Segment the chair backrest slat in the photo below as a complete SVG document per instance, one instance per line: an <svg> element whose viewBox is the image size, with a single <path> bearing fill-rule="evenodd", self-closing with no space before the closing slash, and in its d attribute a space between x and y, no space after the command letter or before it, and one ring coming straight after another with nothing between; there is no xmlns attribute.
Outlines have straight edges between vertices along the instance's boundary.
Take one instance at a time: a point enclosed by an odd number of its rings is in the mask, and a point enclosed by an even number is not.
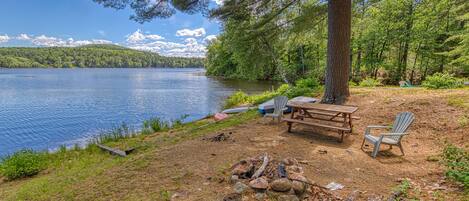
<svg viewBox="0 0 469 201"><path fill-rule="evenodd" d="M284 96L278 96L274 98L274 114L280 114L282 112L286 105L288 101L288 98Z"/></svg>
<svg viewBox="0 0 469 201"><path fill-rule="evenodd" d="M409 112L402 112L397 115L392 128L391 132L394 133L404 133L407 131L411 124L414 120L415 119L413 113ZM388 137L390 138L399 142L402 136L394 136L392 137Z"/></svg>

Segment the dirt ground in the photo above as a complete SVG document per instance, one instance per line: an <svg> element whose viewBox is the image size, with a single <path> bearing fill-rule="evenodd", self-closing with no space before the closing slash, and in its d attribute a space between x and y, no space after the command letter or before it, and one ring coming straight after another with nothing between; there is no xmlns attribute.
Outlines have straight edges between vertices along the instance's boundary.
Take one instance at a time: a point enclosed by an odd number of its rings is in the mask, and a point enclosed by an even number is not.
<svg viewBox="0 0 469 201"><path fill-rule="evenodd" d="M123 198L130 200L146 199L151 200L167 198L173 196L173 200L221 200L224 195L233 192L233 185L228 181L231 165L242 159L267 153L278 159L292 157L302 161L306 178L324 186L331 182L343 183L344 189L332 192L344 198L355 189L360 191L360 200L366 200L370 197L380 196L387 198L402 179L407 178L411 181L414 191L423 200L464 200L461 189L444 180L444 168L440 163L428 159L440 154L446 141L468 148L469 141L469 127L460 125L457 119L468 113L466 109L448 105L448 99L462 97L469 98L469 90L430 91L421 89L406 89L392 88L366 89L354 88L348 105L357 105L359 109L356 114L362 119L354 121L354 132L350 135L346 136L343 143L337 142L338 133L297 125L293 126L293 133L288 133L286 123L277 124L258 118L251 122L207 135L232 132L232 140L213 142L200 138L187 141L137 157L130 167L115 167L103 173L104 180L97 181L89 180L76 186L77 190L84 189L87 193L78 195L77 199L86 199L92 197L100 197L106 200L119 200ZM390 151L387 146L382 146L382 150L376 159L370 158L371 146L366 147L364 151L360 149L366 125L391 125L396 114L402 111L409 111L415 113L416 119L409 130L410 134L403 139L404 157L396 146ZM243 200L254 200L248 194Z"/></svg>

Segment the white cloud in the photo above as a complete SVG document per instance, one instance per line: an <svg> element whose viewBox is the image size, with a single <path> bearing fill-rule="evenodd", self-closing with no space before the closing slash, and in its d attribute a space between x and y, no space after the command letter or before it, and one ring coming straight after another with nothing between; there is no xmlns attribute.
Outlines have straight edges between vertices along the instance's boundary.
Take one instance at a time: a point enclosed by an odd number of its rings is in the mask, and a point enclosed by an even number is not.
<svg viewBox="0 0 469 201"><path fill-rule="evenodd" d="M31 39L31 41L34 45L40 46L51 47L75 47L84 45L97 44L110 44L113 42L106 40L97 39L87 40L74 40L73 38L69 38L66 40L60 38L50 37L43 35L35 37Z"/></svg>
<svg viewBox="0 0 469 201"><path fill-rule="evenodd" d="M146 51L154 52L164 56L183 57L204 57L206 52L206 46L198 43L197 39L193 38L188 38L184 40L184 43L180 43L161 41L157 41L148 43L130 44L129 48Z"/></svg>
<svg viewBox="0 0 469 201"><path fill-rule="evenodd" d="M218 5L223 5L224 1L225 0L214 0L214 2Z"/></svg>
<svg viewBox="0 0 469 201"><path fill-rule="evenodd" d="M10 39L11 38L7 35L0 35L0 43L8 42Z"/></svg>
<svg viewBox="0 0 469 201"><path fill-rule="evenodd" d="M205 43L209 43L217 39L217 36L215 35L209 35L205 37L204 40Z"/></svg>
<svg viewBox="0 0 469 201"><path fill-rule="evenodd" d="M139 28L138 30L128 36L127 37L127 42L132 43L136 43L141 42L147 39L152 40L160 40L164 39L164 37L154 34L147 34L147 35L143 33L142 32Z"/></svg>
<svg viewBox="0 0 469 201"><path fill-rule="evenodd" d="M181 36L198 37L205 36L206 32L204 28L199 28L197 29L192 29L194 30L187 29L183 29L179 30L176 32L176 36Z"/></svg>
<svg viewBox="0 0 469 201"><path fill-rule="evenodd" d="M16 39L19 40L31 40L31 37L29 35L25 34L21 34L17 36Z"/></svg>
<svg viewBox="0 0 469 201"><path fill-rule="evenodd" d="M147 39L154 40L160 40L164 39L164 37L154 34L150 34L145 36Z"/></svg>

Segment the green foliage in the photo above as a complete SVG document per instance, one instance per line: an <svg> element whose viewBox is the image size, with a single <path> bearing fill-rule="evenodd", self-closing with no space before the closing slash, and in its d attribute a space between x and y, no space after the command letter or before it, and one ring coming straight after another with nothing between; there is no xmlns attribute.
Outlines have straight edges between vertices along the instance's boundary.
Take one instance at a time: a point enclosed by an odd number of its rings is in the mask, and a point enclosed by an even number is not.
<svg viewBox="0 0 469 201"><path fill-rule="evenodd" d="M156 132L165 131L172 128L179 127L183 125L183 121L189 116L187 115L182 115L180 118L174 119L168 121L162 119L158 117L151 118L143 122L141 134L151 134Z"/></svg>
<svg viewBox="0 0 469 201"><path fill-rule="evenodd" d="M203 60L199 58L164 57L154 53L139 51L114 45L86 45L78 47L58 47L38 48L16 47L6 47L0 48L0 67L15 68L48 67L66 68L77 67L88 67L92 68L107 67L122 67L126 68L147 67L203 67Z"/></svg>
<svg viewBox="0 0 469 201"><path fill-rule="evenodd" d="M411 184L409 180L406 179L404 180L396 187L395 191L397 191L401 193L401 197L407 198L409 194L409 189L411 188Z"/></svg>
<svg viewBox="0 0 469 201"><path fill-rule="evenodd" d="M32 151L33 150L22 150L17 152L2 159L0 165L0 173L9 180L12 180L20 178L32 176L37 174L45 168L45 159L44 154Z"/></svg>
<svg viewBox="0 0 469 201"><path fill-rule="evenodd" d="M454 145L449 144L445 148L443 152L443 159L445 164L447 168L446 173L447 176L452 179L463 184L465 189L469 191L469 151L465 150Z"/></svg>
<svg viewBox="0 0 469 201"><path fill-rule="evenodd" d="M435 73L435 74L426 78L422 85L427 88L432 89L445 89L458 88L463 86L463 81L460 79L456 78L452 75L447 73Z"/></svg>
<svg viewBox="0 0 469 201"><path fill-rule="evenodd" d="M458 118L458 123L460 128L463 128L469 125L469 117L465 115L462 116Z"/></svg>
<svg viewBox="0 0 469 201"><path fill-rule="evenodd" d="M289 98L293 98L299 96L311 96L315 95L314 93L319 91L320 87L319 83L317 79L311 78L306 78L308 79L303 79L296 81L295 86L291 86L287 84L281 85L277 90L273 91L267 91L260 94L251 95L247 95L245 92L239 91L233 94L225 100L225 108L228 108L245 104L255 105L260 104L273 98L281 95L286 96Z"/></svg>
<svg viewBox="0 0 469 201"><path fill-rule="evenodd" d="M113 128L101 132L97 135L91 140L91 143L97 143L102 144L110 142L114 142L123 139L132 137L138 134L135 130L129 127L126 123L122 123L122 124L118 126L114 126Z"/></svg>
<svg viewBox="0 0 469 201"><path fill-rule="evenodd" d="M383 84L397 84L402 80L408 80L413 84L419 84L428 76L438 72L450 72L460 77L469 76L469 24L468 4L463 0L428 0L424 1L394 0L368 1L354 1L352 9L351 78L356 81L369 77L379 78ZM222 21L223 31L215 42L208 46L206 65L208 74L226 77L256 80L280 80L291 84L300 79L313 75L321 80L324 76L324 68L327 62L327 1L294 1L290 4L280 0L278 4L262 3L252 7L247 0L234 5L226 4L216 9L212 14Z"/></svg>
<svg viewBox="0 0 469 201"><path fill-rule="evenodd" d="M381 82L378 80L371 78L367 78L363 80L359 83L360 88L361 87L376 87L381 85Z"/></svg>

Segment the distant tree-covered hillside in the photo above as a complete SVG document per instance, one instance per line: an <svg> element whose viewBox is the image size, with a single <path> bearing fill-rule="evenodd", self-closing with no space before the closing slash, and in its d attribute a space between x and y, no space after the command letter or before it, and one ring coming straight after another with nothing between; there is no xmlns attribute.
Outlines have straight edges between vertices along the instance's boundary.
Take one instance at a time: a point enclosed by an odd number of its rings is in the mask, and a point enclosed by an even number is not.
<svg viewBox="0 0 469 201"><path fill-rule="evenodd" d="M39 48L29 47L6 47L0 48L0 67L15 68L50 67L64 68L77 67L94 67L98 68L109 67L127 67L131 68L144 67L203 67L203 58L166 57L153 53L135 50L115 45L88 45L77 47L43 47Z"/></svg>

